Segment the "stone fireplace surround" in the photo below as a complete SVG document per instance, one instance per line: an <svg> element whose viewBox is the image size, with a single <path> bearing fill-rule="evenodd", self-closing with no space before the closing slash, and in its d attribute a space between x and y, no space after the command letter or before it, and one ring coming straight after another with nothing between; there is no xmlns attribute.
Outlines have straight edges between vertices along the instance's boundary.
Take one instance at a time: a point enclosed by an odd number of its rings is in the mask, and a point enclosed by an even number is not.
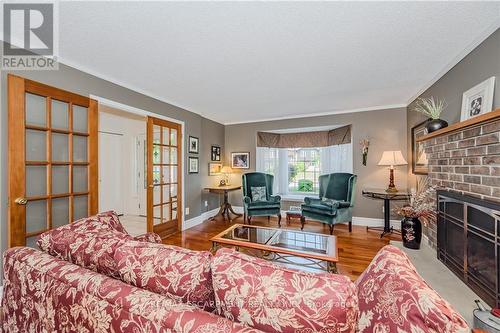
<svg viewBox="0 0 500 333"><path fill-rule="evenodd" d="M423 141L429 164L429 171L428 176L432 184L441 189L460 193L483 199L500 202L500 109L492 112L499 115L482 122L464 127L459 127L455 130L441 134ZM425 231L430 247L437 248L437 232L436 221L431 221Z"/></svg>

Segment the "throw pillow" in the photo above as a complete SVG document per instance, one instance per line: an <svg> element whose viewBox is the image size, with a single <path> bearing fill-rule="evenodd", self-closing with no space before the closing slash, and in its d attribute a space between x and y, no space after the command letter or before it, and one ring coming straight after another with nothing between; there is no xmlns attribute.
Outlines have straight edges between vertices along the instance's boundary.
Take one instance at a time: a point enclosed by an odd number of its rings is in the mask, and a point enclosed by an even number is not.
<svg viewBox="0 0 500 333"><path fill-rule="evenodd" d="M266 332L279 332L283 333L302 332L336 332L355 333L358 315L356 288L349 278L341 275L326 273L308 273L295 270L237 252L231 249L222 249L217 252L212 261L212 277L218 314L227 318Z"/></svg>
<svg viewBox="0 0 500 333"><path fill-rule="evenodd" d="M258 186L254 187L251 187L251 191L252 201L256 202L263 201L267 201L266 192L266 187L264 186Z"/></svg>

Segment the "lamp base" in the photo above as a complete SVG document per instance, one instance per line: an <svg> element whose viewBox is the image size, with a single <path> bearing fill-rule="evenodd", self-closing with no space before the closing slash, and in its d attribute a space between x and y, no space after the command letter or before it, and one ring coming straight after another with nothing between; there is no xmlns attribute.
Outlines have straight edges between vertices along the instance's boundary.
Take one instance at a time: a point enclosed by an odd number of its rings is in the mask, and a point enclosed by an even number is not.
<svg viewBox="0 0 500 333"><path fill-rule="evenodd" d="M399 191L396 187L388 187L385 191L389 193L395 193Z"/></svg>
<svg viewBox="0 0 500 333"><path fill-rule="evenodd" d="M398 190L395 186L394 181L394 171L393 166L391 166L390 171L390 180L387 190L386 188L386 192L390 193L394 193L399 191Z"/></svg>

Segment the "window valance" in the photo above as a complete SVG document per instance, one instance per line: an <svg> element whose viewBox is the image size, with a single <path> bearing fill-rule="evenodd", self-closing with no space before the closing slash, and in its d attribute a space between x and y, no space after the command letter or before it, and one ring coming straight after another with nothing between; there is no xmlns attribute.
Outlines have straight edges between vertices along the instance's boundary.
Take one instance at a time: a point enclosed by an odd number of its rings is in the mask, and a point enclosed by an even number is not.
<svg viewBox="0 0 500 333"><path fill-rule="evenodd" d="M330 130L324 131L293 133L281 133L261 132L257 132L257 147L280 148L300 148L323 147L345 144L351 143L351 125L347 125L342 127Z"/></svg>

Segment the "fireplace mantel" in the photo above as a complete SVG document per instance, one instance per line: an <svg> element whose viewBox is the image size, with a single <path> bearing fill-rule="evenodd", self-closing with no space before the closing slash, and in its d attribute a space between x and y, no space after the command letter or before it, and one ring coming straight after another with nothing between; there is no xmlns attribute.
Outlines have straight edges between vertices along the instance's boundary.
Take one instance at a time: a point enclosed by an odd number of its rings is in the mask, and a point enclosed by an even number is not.
<svg viewBox="0 0 500 333"><path fill-rule="evenodd" d="M449 134L455 131L463 130L463 129L477 125L483 124L500 118L500 108L493 111L484 114L461 122L455 123L445 128L436 131L421 137L416 140L419 141L426 141L435 137L441 136L442 135Z"/></svg>

